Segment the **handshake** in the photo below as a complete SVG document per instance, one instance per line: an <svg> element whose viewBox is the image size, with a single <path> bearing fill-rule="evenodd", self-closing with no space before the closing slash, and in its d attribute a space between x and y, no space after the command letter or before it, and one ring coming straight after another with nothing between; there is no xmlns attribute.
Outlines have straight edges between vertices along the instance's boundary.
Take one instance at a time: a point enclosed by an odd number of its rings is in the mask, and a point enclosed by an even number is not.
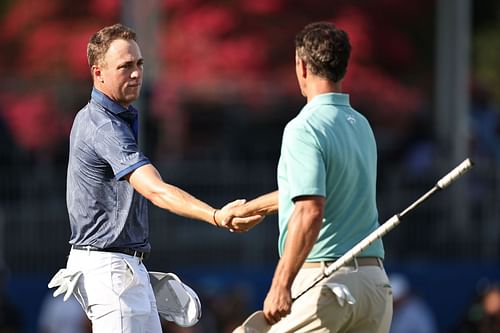
<svg viewBox="0 0 500 333"><path fill-rule="evenodd" d="M227 204L221 209L214 210L213 217L213 221L216 226L226 228L233 232L245 232L251 229L262 221L265 216L277 212L278 208L278 190L261 196L248 202L244 199L239 199Z"/></svg>

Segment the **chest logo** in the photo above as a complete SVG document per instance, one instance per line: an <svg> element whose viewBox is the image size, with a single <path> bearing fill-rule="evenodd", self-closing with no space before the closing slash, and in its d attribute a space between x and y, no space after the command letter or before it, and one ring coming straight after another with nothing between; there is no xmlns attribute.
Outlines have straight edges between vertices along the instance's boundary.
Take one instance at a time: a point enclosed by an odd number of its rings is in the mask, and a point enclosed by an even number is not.
<svg viewBox="0 0 500 333"><path fill-rule="evenodd" d="M352 124L352 125L356 123L356 119L351 115L347 115L346 118L348 122Z"/></svg>

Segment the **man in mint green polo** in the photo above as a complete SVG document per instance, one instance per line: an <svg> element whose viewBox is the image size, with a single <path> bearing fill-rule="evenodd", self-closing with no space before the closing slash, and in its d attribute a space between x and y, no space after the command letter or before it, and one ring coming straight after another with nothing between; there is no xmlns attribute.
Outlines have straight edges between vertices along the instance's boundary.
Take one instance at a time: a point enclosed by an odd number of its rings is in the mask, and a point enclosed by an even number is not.
<svg viewBox="0 0 500 333"><path fill-rule="evenodd" d="M376 197L377 149L372 129L366 118L349 106L349 95L342 93L341 86L347 67L351 48L347 34L329 23L319 22L307 25L296 37L296 73L301 92L307 99L307 103L296 117L285 126L278 169L278 190L259 197L234 210L234 216L279 212L279 249L280 259L275 271L271 287L264 302L263 310L266 321L272 326L270 332L276 333L295 332L329 332L384 333L388 332L392 315L392 297L388 279L383 266L384 250L380 238L351 262L344 266L292 303L293 298L308 287L326 267L344 254L379 226ZM243 224L227 219L223 224L237 231L246 231L256 223Z"/></svg>

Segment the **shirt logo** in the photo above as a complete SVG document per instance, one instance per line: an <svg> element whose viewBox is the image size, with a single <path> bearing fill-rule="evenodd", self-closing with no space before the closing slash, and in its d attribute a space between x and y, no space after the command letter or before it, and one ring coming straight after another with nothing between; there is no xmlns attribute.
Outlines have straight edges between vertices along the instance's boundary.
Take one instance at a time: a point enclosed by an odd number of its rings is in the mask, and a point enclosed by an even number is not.
<svg viewBox="0 0 500 333"><path fill-rule="evenodd" d="M351 115L347 115L346 117L347 121L353 125L354 123L355 125L356 119Z"/></svg>

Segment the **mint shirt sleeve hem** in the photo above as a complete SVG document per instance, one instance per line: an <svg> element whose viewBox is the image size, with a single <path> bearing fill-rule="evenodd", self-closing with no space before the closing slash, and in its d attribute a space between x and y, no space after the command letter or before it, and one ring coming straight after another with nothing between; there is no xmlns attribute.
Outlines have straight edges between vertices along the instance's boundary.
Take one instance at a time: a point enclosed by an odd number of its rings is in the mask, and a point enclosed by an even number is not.
<svg viewBox="0 0 500 333"><path fill-rule="evenodd" d="M312 187L308 188L301 188L300 191L296 191L290 192L290 198L293 200L301 196L317 196L326 197L326 193L325 193L324 189L316 187Z"/></svg>

